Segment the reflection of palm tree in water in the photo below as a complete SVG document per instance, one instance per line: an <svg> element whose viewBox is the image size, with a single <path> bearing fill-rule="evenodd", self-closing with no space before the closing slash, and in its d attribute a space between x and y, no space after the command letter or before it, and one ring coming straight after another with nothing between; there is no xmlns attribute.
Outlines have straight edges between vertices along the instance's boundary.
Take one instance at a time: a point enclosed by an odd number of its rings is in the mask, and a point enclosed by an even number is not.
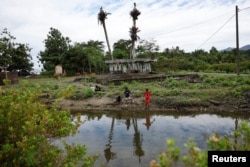
<svg viewBox="0 0 250 167"><path fill-rule="evenodd" d="M104 150L105 157L107 162L109 162L109 160L116 158L116 153L112 152L111 150L112 144L111 146L112 142L113 133L114 125L114 120L115 120L113 116L112 118L111 128L110 130L108 139L108 143L106 144L106 148Z"/></svg>
<svg viewBox="0 0 250 167"><path fill-rule="evenodd" d="M237 151L238 137L236 133L234 133L234 150ZM239 130L238 129L238 118L235 118L235 131Z"/></svg>
<svg viewBox="0 0 250 167"><path fill-rule="evenodd" d="M146 113L146 121L147 122L143 123L147 128L148 131L150 127L155 120L154 118L153 121L150 121L150 117L149 113Z"/></svg>
<svg viewBox="0 0 250 167"><path fill-rule="evenodd" d="M144 152L142 148L142 144L143 140L141 137L144 135L141 135L138 129L137 120L136 118L132 118L132 121L134 129L134 133L133 144L135 148L134 154L135 153L139 158L139 162L141 161L140 157L143 156L144 156Z"/></svg>

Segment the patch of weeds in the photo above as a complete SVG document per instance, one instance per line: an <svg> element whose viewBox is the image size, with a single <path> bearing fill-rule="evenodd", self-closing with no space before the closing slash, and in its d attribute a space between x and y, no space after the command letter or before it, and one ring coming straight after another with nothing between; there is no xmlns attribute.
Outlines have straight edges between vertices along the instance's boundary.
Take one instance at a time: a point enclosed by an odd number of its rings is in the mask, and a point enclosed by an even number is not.
<svg viewBox="0 0 250 167"><path fill-rule="evenodd" d="M96 82L96 74L95 73L91 73L89 76L89 81L92 82Z"/></svg>
<svg viewBox="0 0 250 167"><path fill-rule="evenodd" d="M58 90L53 93L52 94L52 98L59 98L63 96L63 95L62 91Z"/></svg>
<svg viewBox="0 0 250 167"><path fill-rule="evenodd" d="M244 78L240 76L238 76L236 80L237 83L239 84L243 84L244 82Z"/></svg>
<svg viewBox="0 0 250 167"><path fill-rule="evenodd" d="M224 87L228 87L231 86L231 83L227 81L224 81L220 84Z"/></svg>
<svg viewBox="0 0 250 167"><path fill-rule="evenodd" d="M69 99L74 100L83 100L84 98L84 93L82 92L75 92L71 97L70 95Z"/></svg>
<svg viewBox="0 0 250 167"><path fill-rule="evenodd" d="M92 97L96 94L95 93L91 88L84 88L82 91L78 90L71 94L68 98L72 100L81 100ZM101 98L102 95L99 91L97 96L100 96Z"/></svg>
<svg viewBox="0 0 250 167"><path fill-rule="evenodd" d="M133 96L135 97L139 97L143 96L143 92L139 90L137 90L133 92Z"/></svg>
<svg viewBox="0 0 250 167"><path fill-rule="evenodd" d="M176 101L176 106L181 107L197 106L205 106L209 105L207 103L203 101L198 98L193 98L189 99L182 99L177 102Z"/></svg>
<svg viewBox="0 0 250 167"><path fill-rule="evenodd" d="M235 90L230 91L229 94L230 96L235 97L241 97L242 96L242 92L238 90L235 89Z"/></svg>
<svg viewBox="0 0 250 167"><path fill-rule="evenodd" d="M199 83L192 83L194 84L190 84L189 87L191 89L203 89L207 87L205 84Z"/></svg>
<svg viewBox="0 0 250 167"><path fill-rule="evenodd" d="M131 83L131 86L133 87L137 87L141 84L137 81L133 80Z"/></svg>
<svg viewBox="0 0 250 167"><path fill-rule="evenodd" d="M107 96L108 97L112 98L115 97L115 94L111 92L112 93L108 93Z"/></svg>
<svg viewBox="0 0 250 167"><path fill-rule="evenodd" d="M172 92L167 90L165 91L159 90L155 90L153 93L154 96L164 97L165 96L169 96L171 93Z"/></svg>
<svg viewBox="0 0 250 167"><path fill-rule="evenodd" d="M172 95L181 95L182 93L182 91L180 89L176 88L175 88L171 90L170 93Z"/></svg>
<svg viewBox="0 0 250 167"><path fill-rule="evenodd" d="M247 85L250 85L250 77L246 77L245 80L245 82L243 82Z"/></svg>
<svg viewBox="0 0 250 167"><path fill-rule="evenodd" d="M182 80L180 81L179 82L179 87L184 87L188 85L188 82L186 80Z"/></svg>
<svg viewBox="0 0 250 167"><path fill-rule="evenodd" d="M128 87L132 87L130 86L129 85L127 82L121 82L121 83L119 87L120 90L125 90L125 88L131 89Z"/></svg>
<svg viewBox="0 0 250 167"><path fill-rule="evenodd" d="M59 89L59 85L55 84L57 85L54 85L53 90L55 90Z"/></svg>
<svg viewBox="0 0 250 167"><path fill-rule="evenodd" d="M244 77L238 76L236 80L237 85L250 85L250 77Z"/></svg>
<svg viewBox="0 0 250 167"><path fill-rule="evenodd" d="M185 80L179 80L179 81L172 78L168 78L164 81L164 85L165 83L166 87L175 88L185 87L188 86L189 83Z"/></svg>
<svg viewBox="0 0 250 167"><path fill-rule="evenodd" d="M167 79L166 83L167 87L173 88L174 87L178 87L179 85L178 81L174 80L176 79L170 78L168 79Z"/></svg>
<svg viewBox="0 0 250 167"><path fill-rule="evenodd" d="M24 87L28 85L29 85L29 81L25 79L19 81L19 85Z"/></svg>
<svg viewBox="0 0 250 167"><path fill-rule="evenodd" d="M41 85L41 88L43 93L47 93L51 92L52 88L50 85Z"/></svg>
<svg viewBox="0 0 250 167"><path fill-rule="evenodd" d="M95 93L91 88L85 88L84 91L84 98L89 98L95 95L93 94Z"/></svg>
<svg viewBox="0 0 250 167"><path fill-rule="evenodd" d="M116 88L115 87L114 83L110 83L108 87L109 90Z"/></svg>
<svg viewBox="0 0 250 167"><path fill-rule="evenodd" d="M216 82L211 78L207 78L206 80L205 78L205 83L210 86L215 86L216 84Z"/></svg>
<svg viewBox="0 0 250 167"><path fill-rule="evenodd" d="M95 96L100 98L104 96L105 92L101 91L97 91L96 93L95 91Z"/></svg>

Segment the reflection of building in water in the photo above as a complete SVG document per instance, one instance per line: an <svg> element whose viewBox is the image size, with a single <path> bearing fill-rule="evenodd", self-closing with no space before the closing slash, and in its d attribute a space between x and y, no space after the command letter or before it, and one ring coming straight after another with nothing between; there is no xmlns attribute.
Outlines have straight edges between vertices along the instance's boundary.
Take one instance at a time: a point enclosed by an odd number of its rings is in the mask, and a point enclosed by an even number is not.
<svg viewBox="0 0 250 167"><path fill-rule="evenodd" d="M147 122L143 123L147 128L148 131L150 127L155 120L154 118L151 122L150 120L150 116L147 112L146 117L146 121Z"/></svg>
<svg viewBox="0 0 250 167"><path fill-rule="evenodd" d="M116 153L115 153L111 151L112 145L113 132L114 126L114 122L115 120L113 116L111 126L108 139L108 143L106 144L106 148L104 150L104 154L107 162L108 162L112 159L116 158Z"/></svg>
<svg viewBox="0 0 250 167"><path fill-rule="evenodd" d="M135 150L134 151L135 155L139 157L139 164L141 161L141 156L144 156L144 152L142 148L143 137L142 133L141 135L138 129L137 120L136 118L132 118L133 128L134 126L134 132L133 145Z"/></svg>

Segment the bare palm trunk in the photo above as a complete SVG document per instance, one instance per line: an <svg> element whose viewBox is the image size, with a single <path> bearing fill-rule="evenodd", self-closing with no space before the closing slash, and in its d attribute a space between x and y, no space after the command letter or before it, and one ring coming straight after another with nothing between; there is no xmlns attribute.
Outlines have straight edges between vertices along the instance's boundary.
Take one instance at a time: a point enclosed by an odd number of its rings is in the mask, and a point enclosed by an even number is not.
<svg viewBox="0 0 250 167"><path fill-rule="evenodd" d="M135 59L135 40L132 39L132 44L131 51L131 55L132 59ZM133 19L133 27L136 27L136 21L137 20Z"/></svg>
<svg viewBox="0 0 250 167"><path fill-rule="evenodd" d="M130 12L130 16L131 16L133 21L133 25L130 29L130 34L132 42L132 44L130 54L130 59L132 60L131 62L132 70L136 70L136 68L134 64L134 59L136 58L135 49L135 43L139 37L138 38L137 32L139 32L139 30L136 26L136 19L137 21L139 14L140 16L140 11L136 9L136 3L134 3L134 9Z"/></svg>
<svg viewBox="0 0 250 167"><path fill-rule="evenodd" d="M108 51L110 56L110 60L111 58L113 61L113 56L112 55L110 46L108 38L108 36L106 28L105 22L104 20L103 25L104 31L107 45L108 47Z"/></svg>

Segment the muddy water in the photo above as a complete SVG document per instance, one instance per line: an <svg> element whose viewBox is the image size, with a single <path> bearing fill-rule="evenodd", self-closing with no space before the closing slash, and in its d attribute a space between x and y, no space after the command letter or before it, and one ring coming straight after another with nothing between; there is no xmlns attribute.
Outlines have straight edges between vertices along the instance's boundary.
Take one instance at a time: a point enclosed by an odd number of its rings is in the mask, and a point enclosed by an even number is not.
<svg viewBox="0 0 250 167"><path fill-rule="evenodd" d="M83 144L87 146L89 154L100 154L100 157L94 166L99 166L102 164L106 164L106 166L112 167L149 166L150 160L155 159L159 153L166 150L166 139L173 138L176 140L176 144L185 151L184 143L191 138L195 140L199 148L204 149L207 147L206 141L206 137L210 136L213 132L217 132L223 135L229 134L239 125L242 120L250 120L249 118L245 118L226 116L221 116L213 114L183 115L170 115L154 114L146 112L144 114L136 115L137 114L125 115L113 115L101 114L81 115L81 120L85 122L80 126L76 135L67 137L67 143Z"/></svg>

